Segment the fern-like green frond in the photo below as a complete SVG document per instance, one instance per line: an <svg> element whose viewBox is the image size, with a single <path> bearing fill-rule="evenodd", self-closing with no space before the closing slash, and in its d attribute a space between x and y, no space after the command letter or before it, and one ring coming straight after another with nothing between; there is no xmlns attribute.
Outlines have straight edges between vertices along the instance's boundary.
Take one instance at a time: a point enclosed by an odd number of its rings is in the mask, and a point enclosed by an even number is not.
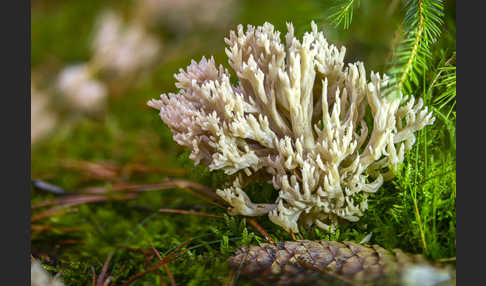
<svg viewBox="0 0 486 286"><path fill-rule="evenodd" d="M446 51L442 50L436 55L442 58L439 62L435 71L434 78L428 89L426 98L431 100L432 103L440 110L447 106L448 110L446 117L449 117L455 106L456 90L456 67L455 63L456 57L456 52L453 52L451 57L446 60L445 55Z"/></svg>
<svg viewBox="0 0 486 286"><path fill-rule="evenodd" d="M343 0L338 2L336 5L330 8L331 13L329 16L331 23L337 27L343 24L343 29L348 29L353 19L353 15L354 5L357 5L358 8L360 4L360 0Z"/></svg>
<svg viewBox="0 0 486 286"><path fill-rule="evenodd" d="M431 53L431 45L437 41L441 34L441 25L443 24L444 10L444 5L443 0L407 0L405 4L406 13L403 25L404 27L404 33L403 38L395 50L393 59L388 74L391 76L390 87L400 92L411 93L414 86L418 86L422 75L428 68L428 64L432 58Z"/></svg>
<svg viewBox="0 0 486 286"><path fill-rule="evenodd" d="M444 91L442 94L435 98L434 103L438 105L440 110L445 106L452 102L451 110L455 106L456 90L456 65L452 66L448 66L440 68L442 74L439 79L438 87L444 87Z"/></svg>

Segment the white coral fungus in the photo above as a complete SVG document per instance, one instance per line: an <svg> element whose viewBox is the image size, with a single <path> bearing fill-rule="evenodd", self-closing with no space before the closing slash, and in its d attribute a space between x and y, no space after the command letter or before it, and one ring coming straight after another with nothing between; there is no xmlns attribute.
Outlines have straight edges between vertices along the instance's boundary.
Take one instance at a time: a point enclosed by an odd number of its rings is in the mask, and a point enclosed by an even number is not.
<svg viewBox="0 0 486 286"><path fill-rule="evenodd" d="M137 23L125 24L119 15L112 11L107 11L101 15L98 21L98 28L92 44L96 60L101 67L113 72L125 75L133 73L154 62L160 51L160 43L156 38L146 32L145 27Z"/></svg>
<svg viewBox="0 0 486 286"><path fill-rule="evenodd" d="M51 277L51 275L45 270L44 269L40 263L34 260L31 264L31 286L64 286L63 282L58 278L56 277Z"/></svg>
<svg viewBox="0 0 486 286"><path fill-rule="evenodd" d="M213 0L209 1L205 0L140 0L137 1L138 9L138 16L149 24L163 24L171 29L180 33L203 27L225 27L235 15L238 8L238 1L232 0Z"/></svg>
<svg viewBox="0 0 486 286"><path fill-rule="evenodd" d="M104 106L106 104L107 90L106 86L101 82L94 78L92 73L88 64L82 63L84 64L78 64L65 67L58 75L57 87L63 94L71 106L77 110L89 112L95 112L101 110Z"/></svg>
<svg viewBox="0 0 486 286"><path fill-rule="evenodd" d="M314 224L323 229L331 231L340 219L356 222L367 208L367 196L379 189L384 180L392 177L392 171L404 158L404 152L410 149L415 140L414 132L435 121L432 114L428 112L421 99L415 104L415 98L390 99L381 92L387 81L386 77L372 72L368 82L363 63L344 64L345 49L330 45L313 22L311 32L306 32L301 42L294 37L294 27L289 23L285 44L281 42L279 33L269 22L259 27L248 26L246 33L241 25L225 41L228 46L226 53L240 83L236 86L231 84L230 75L222 66L216 68L213 58L194 62L175 76L180 93L161 96L161 100L151 100L147 105L160 110L161 119L170 127L176 142L191 149L191 159L208 165L211 170L222 169L228 174L237 174L233 185L216 193L231 205L229 213L251 216L268 214L271 221L289 231L298 233L298 223L308 226ZM253 203L242 189L243 184L265 175L279 193L274 204ZM371 116L366 124L365 116L368 112Z"/></svg>
<svg viewBox="0 0 486 286"><path fill-rule="evenodd" d="M32 82L31 87L31 143L34 144L46 136L55 126L57 122L57 118L49 108L49 99L48 95L38 90Z"/></svg>

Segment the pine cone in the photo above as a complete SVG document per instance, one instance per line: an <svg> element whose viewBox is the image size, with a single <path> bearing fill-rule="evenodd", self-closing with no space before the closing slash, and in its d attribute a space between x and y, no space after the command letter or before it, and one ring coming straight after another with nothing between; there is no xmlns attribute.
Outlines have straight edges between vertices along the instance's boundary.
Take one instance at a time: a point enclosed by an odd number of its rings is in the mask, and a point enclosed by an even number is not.
<svg viewBox="0 0 486 286"><path fill-rule="evenodd" d="M242 247L229 260L229 266L242 276L259 285L363 285L455 285L455 269L438 266L428 262L420 255L407 254L398 249L389 251L377 245L368 246L351 242L317 241L302 240L271 243L266 243L259 246Z"/></svg>

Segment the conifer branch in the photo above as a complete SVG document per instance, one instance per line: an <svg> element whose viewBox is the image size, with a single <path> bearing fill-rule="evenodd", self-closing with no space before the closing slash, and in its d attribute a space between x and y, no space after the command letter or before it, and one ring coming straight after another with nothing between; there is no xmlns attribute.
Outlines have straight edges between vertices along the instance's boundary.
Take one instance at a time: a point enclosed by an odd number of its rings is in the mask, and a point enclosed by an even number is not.
<svg viewBox="0 0 486 286"><path fill-rule="evenodd" d="M423 1L419 1L419 22L412 50L409 58L402 74L399 81L398 86L397 86L399 90L402 90L404 82L407 80L408 76L412 69L412 66L415 61L417 54L418 49L421 41L423 30L423 24L424 20L423 13Z"/></svg>
<svg viewBox="0 0 486 286"><path fill-rule="evenodd" d="M353 11L355 3L357 3L358 8L360 4L360 0L342 0L344 1L339 1L340 3L330 8L331 11L334 11L330 14L328 18L330 19L332 24L333 24L337 27L343 23L343 27L344 29L348 29L350 24L351 24L353 16Z"/></svg>
<svg viewBox="0 0 486 286"><path fill-rule="evenodd" d="M434 100L434 104L440 105L438 109L441 109L452 101L453 103L448 114L449 115L455 105L456 91L456 66L454 65L452 66L445 66L439 69L443 74L439 77L439 82L437 85L439 88L440 86L445 87L444 92Z"/></svg>
<svg viewBox="0 0 486 286"><path fill-rule="evenodd" d="M412 91L412 84L418 85L420 75L428 69L428 64L431 58L431 45L437 41L441 34L441 25L443 24L444 8L443 0L408 0L405 5L406 10L406 14L404 22L404 29L405 33L404 38L394 52L394 58L391 64L391 67L388 72L392 77L390 86L398 91L404 91L408 93Z"/></svg>
<svg viewBox="0 0 486 286"><path fill-rule="evenodd" d="M429 92L436 86L438 82L440 83L441 81L438 81L442 78L441 76L444 71L444 68L449 66L455 61L456 57L456 52L453 52L452 56L447 60L445 62L442 66L438 68L438 71L434 78L434 79L429 87ZM438 64L440 65L439 66L443 63L442 62Z"/></svg>

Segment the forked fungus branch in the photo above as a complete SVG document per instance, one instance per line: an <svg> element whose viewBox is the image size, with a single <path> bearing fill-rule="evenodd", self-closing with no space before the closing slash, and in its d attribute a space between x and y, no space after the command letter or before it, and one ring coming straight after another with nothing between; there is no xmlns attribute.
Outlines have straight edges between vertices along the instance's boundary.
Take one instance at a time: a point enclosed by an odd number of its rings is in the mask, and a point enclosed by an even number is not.
<svg viewBox="0 0 486 286"><path fill-rule="evenodd" d="M223 169L227 175L236 174L234 182L228 188L217 190L217 194L231 205L229 212L234 215L257 216L268 214L271 221L289 231L298 233L298 223L308 227L313 224L331 232L339 220L358 221L367 207L367 197L378 190L385 180L393 177L393 170L404 158L404 154L415 142L414 132L435 121L420 98L416 103L413 96L394 99L383 95L381 90L387 83L387 77L372 72L367 80L363 62L344 64L345 48L328 44L322 32L312 22L312 31L305 33L301 42L294 35L294 27L290 24L283 44L279 34L269 22L259 27L248 26L246 32L241 24L225 41L228 46L226 50L230 65L240 81L236 86L231 83L229 72L221 66L216 67L214 59L195 61L175 76L179 93L162 94L160 100L150 100L148 105L159 110L161 118L170 128L174 135L174 140L192 151L190 157L198 163L207 164L211 170ZM278 192L277 201L268 203L253 203L242 188L252 180L267 180Z"/></svg>

